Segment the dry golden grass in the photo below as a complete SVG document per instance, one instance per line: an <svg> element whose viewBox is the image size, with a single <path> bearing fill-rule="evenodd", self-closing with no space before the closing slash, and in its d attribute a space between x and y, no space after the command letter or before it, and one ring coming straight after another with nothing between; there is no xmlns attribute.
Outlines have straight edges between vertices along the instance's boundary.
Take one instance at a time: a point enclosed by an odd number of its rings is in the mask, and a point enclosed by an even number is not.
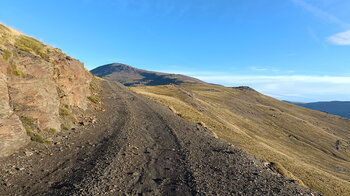
<svg viewBox="0 0 350 196"><path fill-rule="evenodd" d="M210 129L220 138L239 147L256 156L274 163L274 169L287 177L295 179L299 183L327 195L350 195L350 120L320 112L315 111L279 101L246 88L231 88L214 85L194 85L184 84L180 85L149 86L129 88L134 92L145 95L167 106L175 113L185 119L195 123L202 123ZM337 140L341 141L341 149L336 151L335 144Z"/></svg>
<svg viewBox="0 0 350 196"><path fill-rule="evenodd" d="M17 52L20 51L26 52L46 60L46 61L50 61L50 55L54 54L55 53L62 53L60 50L44 44L41 42L31 37L27 36L16 30L12 28L6 26L1 23L0 24L0 52L3 51L2 54L4 58L5 54L6 56L5 60L10 58L12 56L17 55ZM9 53L5 51L9 51L11 53Z"/></svg>

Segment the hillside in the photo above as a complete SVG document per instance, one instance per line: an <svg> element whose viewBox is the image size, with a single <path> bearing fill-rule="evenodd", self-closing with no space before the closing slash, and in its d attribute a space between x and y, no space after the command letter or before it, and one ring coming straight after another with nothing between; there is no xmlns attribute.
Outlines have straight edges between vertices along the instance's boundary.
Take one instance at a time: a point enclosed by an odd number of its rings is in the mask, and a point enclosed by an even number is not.
<svg viewBox="0 0 350 196"><path fill-rule="evenodd" d="M350 102L344 101L333 101L329 102L318 102L308 103L304 103L290 102L293 104L297 105L311 109L325 112L336 115L348 118L350 118Z"/></svg>
<svg viewBox="0 0 350 196"><path fill-rule="evenodd" d="M178 74L169 74L157 72L148 71L140 69L135 68L127 65L116 63L104 65L90 71L95 75L109 80L116 81L122 83L126 86L152 85L176 84L187 83L203 83L200 80L190 77Z"/></svg>
<svg viewBox="0 0 350 196"><path fill-rule="evenodd" d="M263 161L244 152L235 146L216 138L211 131L203 125L189 122L181 118L166 107L141 95L135 94L119 82L113 82L94 77L84 67L82 63L53 48L0 24L0 71L0 195L320 195L314 191L298 185L292 180L281 175L273 163ZM199 81L185 76L155 73L140 82L135 81L135 85L148 84L160 84L152 82L150 78L161 79L162 83L203 84ZM138 70L134 71L143 75Z"/></svg>
<svg viewBox="0 0 350 196"><path fill-rule="evenodd" d="M73 126L78 121L77 112L71 111L82 111L86 109L88 104L88 97L93 95L89 87L93 79L92 74L87 71L82 63L62 53L61 50L48 46L33 38L25 35L11 28L5 26L0 23L0 126L0 158L7 156L29 143L30 140L44 143L48 143L52 142L52 135L64 128Z"/></svg>
<svg viewBox="0 0 350 196"><path fill-rule="evenodd" d="M248 87L231 88L208 84L188 84L184 83L179 85L142 86L129 88L134 92L144 95L167 106L177 115L187 120L208 128L218 137L260 158L273 162L274 167L284 175L295 179L299 183L318 191L327 195L350 195L350 120L324 113L307 109L277 100L259 93Z"/></svg>

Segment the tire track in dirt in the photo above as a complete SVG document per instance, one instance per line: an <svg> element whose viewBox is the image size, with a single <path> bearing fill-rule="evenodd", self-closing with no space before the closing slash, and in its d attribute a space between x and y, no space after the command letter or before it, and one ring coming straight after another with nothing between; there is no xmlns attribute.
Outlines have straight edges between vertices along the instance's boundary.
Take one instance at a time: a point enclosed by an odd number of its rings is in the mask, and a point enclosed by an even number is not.
<svg viewBox="0 0 350 196"><path fill-rule="evenodd" d="M183 176L185 183L189 186L190 190L189 194L193 195L197 194L196 189L196 183L189 165L189 162L187 158L188 154L186 149L184 149L182 144L177 136L176 131L171 127L167 123L161 115L151 107L142 99L140 99L140 102L142 102L148 110L152 112L152 114L156 116L156 118L160 120L163 125L164 123L165 128L164 131L166 131L172 139L174 142L176 146L177 147L171 150L176 150L180 158L179 163L181 160L181 163L184 167L184 176Z"/></svg>
<svg viewBox="0 0 350 196"><path fill-rule="evenodd" d="M47 195L73 195L81 192L84 183L92 183L88 181L93 181L97 179L96 176L104 175L100 171L109 166L120 150L123 144L118 142L123 135L122 131L127 124L130 120L130 113L128 108L130 107L127 101L124 96L120 96L119 103L124 108L119 112L123 114L118 120L118 124L112 121L114 126L112 134L106 136L101 140L99 144L94 150L90 157L86 161L86 156L83 152L77 159L80 160L84 160L84 163L80 165L73 169L71 174L64 177L65 181L57 183L52 186L52 191ZM112 116L109 120L110 121L114 119ZM102 132L107 132L106 130Z"/></svg>
<svg viewBox="0 0 350 196"><path fill-rule="evenodd" d="M181 194L186 195L190 195L194 194L193 190L189 185L194 184L188 180L191 175L186 167L186 158L182 151L182 147L170 127L166 125L160 115L132 93L128 92L124 87L107 83L110 90L110 95L117 98L122 101L124 105L123 109L127 115L123 116L124 120L111 123L114 130L113 134L107 139L101 140L101 146L97 147L92 158L85 164L80 166L79 169L73 171L73 175L67 176L65 181L59 183L53 186L54 191L50 194L61 195L97 195L102 189L105 194L109 192L112 196L115 191L122 193L134 194L165 195L176 195Z"/></svg>
<svg viewBox="0 0 350 196"><path fill-rule="evenodd" d="M129 96L130 104L129 111L132 115L133 118L128 125L129 130L128 131L130 138L129 142L137 156L132 157L132 162L142 162L135 169L139 171L138 181L128 187L133 187L132 190L139 190L138 194L144 193L153 194L170 194L168 193L179 194L192 193L193 191L186 177L188 173L184 163L185 161L184 155L180 152L182 151L181 146L174 135L171 134L171 127L167 126L157 112L153 110L141 99L129 91L122 94L126 94ZM125 161L125 156L120 159ZM116 93L120 92L119 88ZM144 162L139 160L146 160Z"/></svg>

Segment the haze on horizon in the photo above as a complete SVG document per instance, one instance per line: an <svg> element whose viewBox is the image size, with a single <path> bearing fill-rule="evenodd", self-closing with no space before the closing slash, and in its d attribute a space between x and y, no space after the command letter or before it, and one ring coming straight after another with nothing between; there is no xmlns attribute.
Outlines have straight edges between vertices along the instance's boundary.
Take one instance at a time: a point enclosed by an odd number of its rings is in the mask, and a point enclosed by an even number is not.
<svg viewBox="0 0 350 196"><path fill-rule="evenodd" d="M3 0L0 9L0 21L48 44L60 48L69 55L79 59L90 69L109 63L118 62L148 70L185 74L208 82L231 86L247 85L265 94L284 100L305 102L338 100L343 101L350 101L350 60L349 56L350 48L350 2L345 0L324 0L248 1L232 1L228 0L214 1L193 0L189 1L151 0L102 0L97 2L92 0L62 1L51 1L39 0L33 1Z"/></svg>

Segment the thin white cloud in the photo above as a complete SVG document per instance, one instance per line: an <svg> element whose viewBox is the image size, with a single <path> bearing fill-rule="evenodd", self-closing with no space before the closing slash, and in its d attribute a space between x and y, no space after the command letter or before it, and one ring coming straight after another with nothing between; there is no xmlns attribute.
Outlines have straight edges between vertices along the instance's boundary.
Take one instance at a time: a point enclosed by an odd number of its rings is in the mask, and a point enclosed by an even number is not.
<svg viewBox="0 0 350 196"><path fill-rule="evenodd" d="M313 14L315 16L323 19L338 25L346 29L350 29L350 24L347 22L340 19L332 14L329 13L306 2L303 0L292 0L293 3L299 6ZM350 30L347 31L338 33L327 38L327 42L328 41L333 44L338 45L350 45ZM318 38L315 33L311 30L309 30L310 34L316 42L320 43L324 47L326 47Z"/></svg>
<svg viewBox="0 0 350 196"><path fill-rule="evenodd" d="M308 30L309 34L316 43L320 45L324 48L328 48L327 47L324 42L324 41L320 39L313 29L309 27Z"/></svg>
<svg viewBox="0 0 350 196"><path fill-rule="evenodd" d="M338 45L350 45L350 30L344 32L338 33L327 38L328 41L333 44Z"/></svg>
<svg viewBox="0 0 350 196"><path fill-rule="evenodd" d="M249 81L257 83L269 81L281 81L285 82L290 81L298 81L308 83L315 83L315 82L319 83L323 82L337 84L350 84L350 77L332 76L310 76L298 75L294 75L288 76L290 75L270 76L260 76L249 75L245 76L196 76L207 80L219 80L228 82L232 82L236 83L242 81Z"/></svg>
<svg viewBox="0 0 350 196"><path fill-rule="evenodd" d="M260 74L265 73L272 73L282 75L280 74L292 73L295 71L291 70L281 70L275 67L268 66L266 67L258 67L252 66L254 67L249 67L249 70L256 72L260 72Z"/></svg>
<svg viewBox="0 0 350 196"><path fill-rule="evenodd" d="M218 76L198 75L194 73L191 76L195 77L207 82L221 84L227 86L249 86L264 94L280 99L294 101L302 101L309 102L311 101L350 100L350 91L348 91L350 84L350 77L326 76L312 76L294 75L290 76L286 75L274 76L256 76L250 75L244 76L224 75Z"/></svg>
<svg viewBox="0 0 350 196"><path fill-rule="evenodd" d="M261 72L265 71L269 71L267 70L269 69L265 68L251 67L250 69L253 71Z"/></svg>
<svg viewBox="0 0 350 196"><path fill-rule="evenodd" d="M303 0L292 0L293 3L299 6L313 14L315 16L324 19L328 21L342 26L342 27L349 28L350 26L350 24L329 13L308 3Z"/></svg>
<svg viewBox="0 0 350 196"><path fill-rule="evenodd" d="M348 90L350 85L350 76L320 76L298 75L290 75L294 71L284 71L277 75L262 75L263 72L255 72L261 74L255 75L239 75L229 74L226 72L215 72L192 70L183 71L165 70L157 70L166 73L173 73L186 75L197 78L206 82L232 87L239 86L248 86L266 95L282 100L306 102L323 101L330 101L334 100L343 101L350 101L350 91Z"/></svg>

